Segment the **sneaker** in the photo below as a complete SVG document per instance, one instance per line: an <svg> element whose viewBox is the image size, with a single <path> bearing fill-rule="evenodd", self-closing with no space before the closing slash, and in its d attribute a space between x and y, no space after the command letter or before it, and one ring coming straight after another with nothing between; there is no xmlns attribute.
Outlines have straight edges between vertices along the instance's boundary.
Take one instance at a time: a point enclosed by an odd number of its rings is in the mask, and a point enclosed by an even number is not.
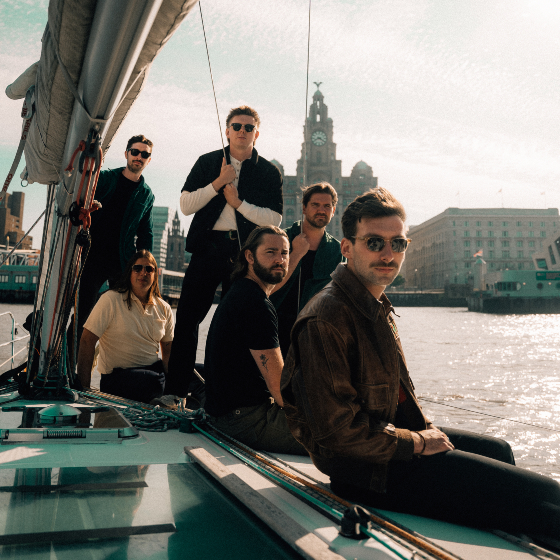
<svg viewBox="0 0 560 560"><path fill-rule="evenodd" d="M163 396L153 399L150 402L151 405L172 410L177 410L180 404L183 399L175 395L163 395Z"/></svg>

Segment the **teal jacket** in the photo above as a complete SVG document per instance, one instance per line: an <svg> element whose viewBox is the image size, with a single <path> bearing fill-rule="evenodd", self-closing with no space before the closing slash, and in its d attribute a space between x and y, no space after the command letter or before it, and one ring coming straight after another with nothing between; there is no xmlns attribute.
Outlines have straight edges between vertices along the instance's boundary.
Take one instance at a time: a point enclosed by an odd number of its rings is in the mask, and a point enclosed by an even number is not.
<svg viewBox="0 0 560 560"><path fill-rule="evenodd" d="M339 263L345 261L341 253L340 242L328 233L325 232L318 248L313 267L313 277L307 280L302 288L300 303L300 311L312 297L326 286L331 280L331 275ZM276 309L278 309L289 291L299 278L300 262L285 285L279 290L271 295L270 298ZM301 221L296 221L291 227L286 229L286 232L290 241L290 249L293 240L301 231Z"/></svg>
<svg viewBox="0 0 560 560"><path fill-rule="evenodd" d="M150 188L145 182L142 175L138 186L134 191L127 206L123 220L119 242L119 252L122 269L124 270L127 262L137 250L145 249L151 252L153 248L153 226L152 211L155 198ZM118 179L125 167L100 172L94 198L102 204L110 200L114 192Z"/></svg>

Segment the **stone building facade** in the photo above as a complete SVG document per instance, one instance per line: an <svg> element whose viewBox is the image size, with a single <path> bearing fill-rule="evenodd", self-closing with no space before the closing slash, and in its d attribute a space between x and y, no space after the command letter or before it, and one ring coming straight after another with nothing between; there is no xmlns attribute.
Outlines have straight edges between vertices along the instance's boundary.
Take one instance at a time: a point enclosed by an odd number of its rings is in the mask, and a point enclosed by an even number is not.
<svg viewBox="0 0 560 560"><path fill-rule="evenodd" d="M4 198L0 202L0 244L4 246L9 243L12 247L24 237L25 233L22 227L23 223L23 215L24 209L25 193L21 192L15 192L11 194L6 193ZM30 236L25 239L20 247L23 250L31 250L33 238Z"/></svg>
<svg viewBox="0 0 560 560"><path fill-rule="evenodd" d="M328 115L328 108L324 101L324 96L318 88L313 97L313 101L309 108L309 114L304 125L304 138L295 176L285 176L282 164L275 160L271 160L279 169L283 177L284 212L281 227L285 228L291 226L294 221L300 220L302 215L301 200L301 187L322 181L328 181L336 190L339 198L336 213L326 230L337 239L342 239L342 230L340 224L340 219L345 208L357 196L372 188L377 187L377 178L373 174L372 167L363 161L357 162L349 176L342 176L341 167L341 160L336 160L336 145L333 140L333 120ZM315 82L319 88L320 83Z"/></svg>
<svg viewBox="0 0 560 560"><path fill-rule="evenodd" d="M408 237L413 240L407 251L402 273L406 281L406 287L426 289L440 289L452 284L472 284L474 277L474 263L480 256L486 262L487 272L503 270L534 270L533 254L543 249L547 237L560 227L559 209L526 209L482 208L470 209L448 208L444 212L409 230Z"/></svg>
<svg viewBox="0 0 560 560"><path fill-rule="evenodd" d="M179 272L184 272L185 268L185 237L184 232L181 228L181 225L177 210L171 224L173 225L168 229L167 242L167 261L165 267L168 270Z"/></svg>

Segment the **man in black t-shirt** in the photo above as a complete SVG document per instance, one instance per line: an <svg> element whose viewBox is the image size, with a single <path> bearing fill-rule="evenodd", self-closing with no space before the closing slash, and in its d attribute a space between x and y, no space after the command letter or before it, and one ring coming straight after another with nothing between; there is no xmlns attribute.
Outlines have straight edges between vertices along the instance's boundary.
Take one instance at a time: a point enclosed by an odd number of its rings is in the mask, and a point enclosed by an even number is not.
<svg viewBox="0 0 560 560"><path fill-rule="evenodd" d="M145 249L151 252L153 247L152 216L154 196L150 188L145 182L142 173L151 160L153 143L143 135L136 135L129 139L125 153L127 167L102 171L99 176L94 198L101 203L102 207L91 214L91 224L90 231L92 243L84 265L78 296L78 317L77 340L79 344L84 324L96 302L99 291L107 280L110 286L121 276L127 262L137 250ZM74 333L73 319L69 329L70 344L73 348Z"/></svg>
<svg viewBox="0 0 560 560"><path fill-rule="evenodd" d="M257 227L249 236L238 256L232 278L232 286L216 310L207 337L204 369L206 380L206 410L217 428L248 445L256 449L276 452L307 455L306 451L293 437L288 429L279 388L283 362L278 340L278 324L276 312L268 297L274 285L282 281L287 272L289 244L286 232L274 226Z"/></svg>

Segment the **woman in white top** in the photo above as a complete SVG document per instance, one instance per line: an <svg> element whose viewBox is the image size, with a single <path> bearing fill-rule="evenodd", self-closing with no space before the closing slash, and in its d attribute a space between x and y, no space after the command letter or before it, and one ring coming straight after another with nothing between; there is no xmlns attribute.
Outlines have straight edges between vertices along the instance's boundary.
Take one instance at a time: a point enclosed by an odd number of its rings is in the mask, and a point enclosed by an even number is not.
<svg viewBox="0 0 560 560"><path fill-rule="evenodd" d="M173 338L174 320L170 306L161 297L158 284L158 270L156 261L150 251L140 250L131 258L120 281L110 290L102 295L86 321L80 342L78 360L78 376L85 390L90 388L92 367L96 345L99 340L98 369L101 375L100 391L137 401L147 403L163 394L168 361ZM161 346L161 358L157 357Z"/></svg>

